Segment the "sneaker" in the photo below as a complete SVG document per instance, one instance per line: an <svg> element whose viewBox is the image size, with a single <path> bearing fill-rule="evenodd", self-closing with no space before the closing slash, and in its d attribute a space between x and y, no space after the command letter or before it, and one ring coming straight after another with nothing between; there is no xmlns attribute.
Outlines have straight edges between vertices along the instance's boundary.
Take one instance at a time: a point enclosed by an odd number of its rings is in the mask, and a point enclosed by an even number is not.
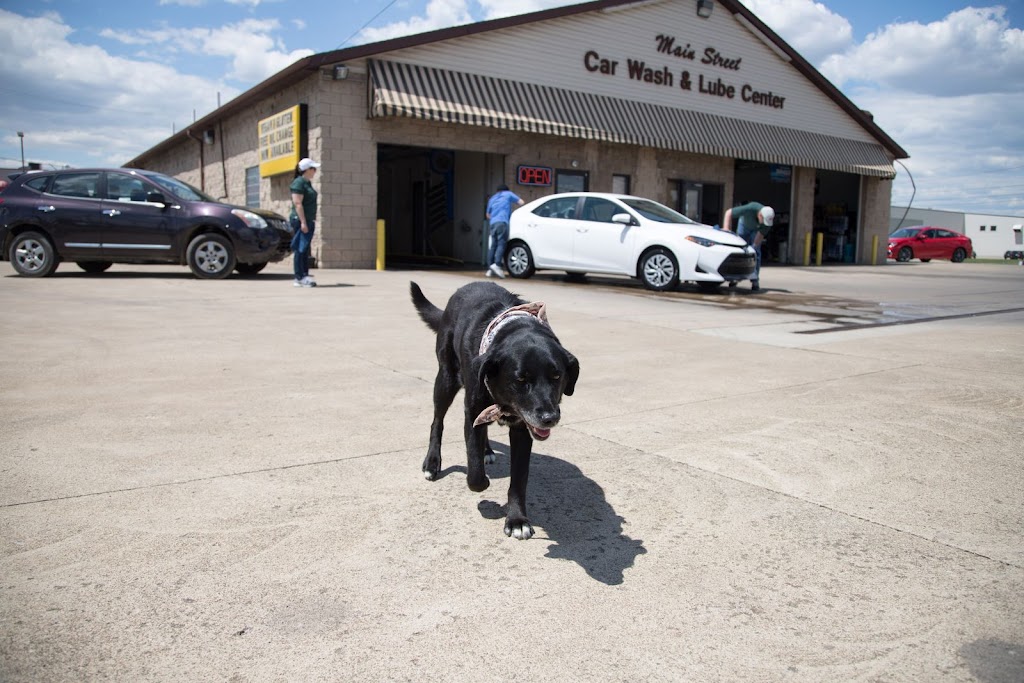
<svg viewBox="0 0 1024 683"><path fill-rule="evenodd" d="M760 290L759 284L759 280L752 280L751 283L751 291L755 292Z"/></svg>
<svg viewBox="0 0 1024 683"><path fill-rule="evenodd" d="M307 288L316 286L315 283L310 283L306 278L301 280L296 280L292 283L294 287L303 287Z"/></svg>
<svg viewBox="0 0 1024 683"><path fill-rule="evenodd" d="M489 268L488 272L500 278L504 278L506 277L503 269L496 264L492 264Z"/></svg>
<svg viewBox="0 0 1024 683"><path fill-rule="evenodd" d="M316 282L311 276L307 275L301 281L303 284L303 286L312 287L318 286Z"/></svg>
<svg viewBox="0 0 1024 683"><path fill-rule="evenodd" d="M492 277L494 276L492 271L491 268L488 268L485 272L485 276L488 277Z"/></svg>

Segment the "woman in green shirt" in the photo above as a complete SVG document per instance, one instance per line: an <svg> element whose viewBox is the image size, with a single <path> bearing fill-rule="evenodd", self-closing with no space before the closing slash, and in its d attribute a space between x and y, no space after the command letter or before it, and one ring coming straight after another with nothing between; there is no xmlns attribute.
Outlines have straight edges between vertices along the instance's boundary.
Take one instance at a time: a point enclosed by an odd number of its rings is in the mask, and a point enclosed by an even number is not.
<svg viewBox="0 0 1024 683"><path fill-rule="evenodd" d="M317 285L309 273L308 263L312 239L314 234L318 195L311 182L321 164L309 158L302 158L296 167L296 176L290 187L292 206L290 218L293 235L291 246L294 260L294 287L312 287Z"/></svg>

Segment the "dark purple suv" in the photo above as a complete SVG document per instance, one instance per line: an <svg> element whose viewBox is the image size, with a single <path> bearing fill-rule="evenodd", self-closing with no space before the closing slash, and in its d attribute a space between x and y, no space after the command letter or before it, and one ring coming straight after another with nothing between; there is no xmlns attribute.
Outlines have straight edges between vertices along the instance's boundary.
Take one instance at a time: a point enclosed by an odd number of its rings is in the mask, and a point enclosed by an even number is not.
<svg viewBox="0 0 1024 683"><path fill-rule="evenodd" d="M16 175L0 193L0 258L9 260L20 275L41 278L53 273L61 261L73 261L88 273L102 273L114 263L153 264L187 264L198 278L225 278L234 270L244 274L258 273L267 263L282 260L290 251L291 236L285 218L273 212L234 206L219 202L178 179L150 171L123 168L117 169L73 169L57 171L35 171Z"/></svg>

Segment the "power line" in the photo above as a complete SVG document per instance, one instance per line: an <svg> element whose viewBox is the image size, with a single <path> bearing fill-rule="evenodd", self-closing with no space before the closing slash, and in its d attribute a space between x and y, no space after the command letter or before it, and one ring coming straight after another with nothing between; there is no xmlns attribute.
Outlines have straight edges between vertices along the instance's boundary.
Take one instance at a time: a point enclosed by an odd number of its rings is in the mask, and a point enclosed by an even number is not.
<svg viewBox="0 0 1024 683"><path fill-rule="evenodd" d="M335 48L336 50L347 44L350 40L364 30L368 26L398 1L396 0L392 0L388 4L369 20L347 38Z"/></svg>

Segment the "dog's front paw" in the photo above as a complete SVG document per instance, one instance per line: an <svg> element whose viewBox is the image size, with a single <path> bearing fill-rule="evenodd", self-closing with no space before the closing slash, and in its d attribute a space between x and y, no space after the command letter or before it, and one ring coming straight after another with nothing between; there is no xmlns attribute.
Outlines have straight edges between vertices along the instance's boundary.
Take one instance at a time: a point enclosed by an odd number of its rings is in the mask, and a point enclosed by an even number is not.
<svg viewBox="0 0 1024 683"><path fill-rule="evenodd" d="M522 518L517 520L507 519L504 528L504 532L506 536L513 537L519 540L529 540L534 534L534 530L527 519Z"/></svg>
<svg viewBox="0 0 1024 683"><path fill-rule="evenodd" d="M428 481L433 481L437 479L440 473L441 467L441 461L439 457L428 455L423 462L422 469L424 477Z"/></svg>
<svg viewBox="0 0 1024 683"><path fill-rule="evenodd" d="M471 477L467 479L467 484L469 489L474 492L480 492L484 491L488 488L490 483L488 478L485 476L481 476L478 478Z"/></svg>

